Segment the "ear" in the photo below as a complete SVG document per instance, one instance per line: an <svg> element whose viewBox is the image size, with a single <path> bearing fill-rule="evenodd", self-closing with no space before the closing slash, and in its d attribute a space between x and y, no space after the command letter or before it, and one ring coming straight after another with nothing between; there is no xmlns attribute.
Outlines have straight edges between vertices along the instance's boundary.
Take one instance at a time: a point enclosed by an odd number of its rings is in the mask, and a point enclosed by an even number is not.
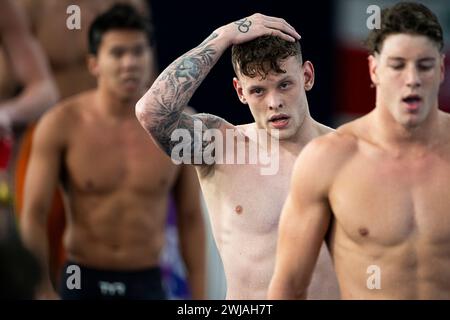
<svg viewBox="0 0 450 320"><path fill-rule="evenodd" d="M304 84L305 90L307 91L311 90L314 84L315 76L314 68L312 63L309 61L305 61L303 65L303 74L305 83Z"/></svg>
<svg viewBox="0 0 450 320"><path fill-rule="evenodd" d="M88 69L91 74L96 77L98 77L99 73L99 69L97 56L92 54L89 54L87 58L87 63Z"/></svg>
<svg viewBox="0 0 450 320"><path fill-rule="evenodd" d="M441 71L440 80L441 85L444 81L445 79L445 54L442 54L441 56L440 73Z"/></svg>
<svg viewBox="0 0 450 320"><path fill-rule="evenodd" d="M233 80L233 85L235 89L239 99L243 104L247 104L247 102L245 98L243 93L243 89L240 82L237 77L234 77Z"/></svg>
<svg viewBox="0 0 450 320"><path fill-rule="evenodd" d="M377 57L373 55L369 55L368 60L369 72L370 78L373 84L373 85L377 86L379 82L378 76L377 73L377 68L379 61L379 57Z"/></svg>

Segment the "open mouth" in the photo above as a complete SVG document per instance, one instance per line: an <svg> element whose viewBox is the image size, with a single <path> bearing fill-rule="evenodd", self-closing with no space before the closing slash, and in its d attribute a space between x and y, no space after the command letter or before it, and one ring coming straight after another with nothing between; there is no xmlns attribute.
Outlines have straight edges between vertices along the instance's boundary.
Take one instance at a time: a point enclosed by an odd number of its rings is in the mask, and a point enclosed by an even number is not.
<svg viewBox="0 0 450 320"><path fill-rule="evenodd" d="M122 80L124 83L138 83L138 79L136 78L126 78Z"/></svg>
<svg viewBox="0 0 450 320"><path fill-rule="evenodd" d="M288 123L290 118L288 115L284 114L279 114L275 115L272 115L269 119L269 123L271 123L274 127L279 129L285 127Z"/></svg>
<svg viewBox="0 0 450 320"><path fill-rule="evenodd" d="M135 78L127 78L122 80L122 84L126 87L130 88L134 88L133 89L139 86L139 80Z"/></svg>
<svg viewBox="0 0 450 320"><path fill-rule="evenodd" d="M414 94L411 94L403 98L402 101L407 104L407 108L412 111L418 109L421 102L422 102L422 98L418 95Z"/></svg>
<svg viewBox="0 0 450 320"><path fill-rule="evenodd" d="M412 103L421 102L422 99L421 98L419 95L408 95L407 97L403 98L403 101L407 103Z"/></svg>

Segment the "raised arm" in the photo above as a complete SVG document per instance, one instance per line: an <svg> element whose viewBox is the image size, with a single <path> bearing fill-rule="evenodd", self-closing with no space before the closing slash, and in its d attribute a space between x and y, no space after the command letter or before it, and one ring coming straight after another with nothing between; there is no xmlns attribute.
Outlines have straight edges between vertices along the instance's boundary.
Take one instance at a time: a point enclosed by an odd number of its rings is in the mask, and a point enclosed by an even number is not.
<svg viewBox="0 0 450 320"><path fill-rule="evenodd" d="M25 184L24 204L21 216L21 234L25 245L39 260L42 268L43 280L38 289L38 298L52 298L57 297L55 293L50 280L48 261L49 257L48 250L49 252L47 233L47 222L55 187L57 186L59 170L64 149L64 132L67 128L52 114L45 115L39 123L35 133L29 167L27 173Z"/></svg>
<svg viewBox="0 0 450 320"><path fill-rule="evenodd" d="M13 98L2 102L0 105L0 127L5 130L14 125L25 125L29 122L35 120L57 101L58 96L57 89L49 70L43 51L36 40L31 33L25 16L20 7L15 1L2 1L2 9L0 12L0 33L4 47L13 69L23 89L20 94Z"/></svg>
<svg viewBox="0 0 450 320"><path fill-rule="evenodd" d="M332 174L322 165L326 159L326 153L320 143L313 142L302 151L295 164L291 184L291 189L284 206L280 220L275 270L270 285L268 295L268 299L306 299L307 291L320 250L329 226L332 214L328 202L327 195Z"/></svg>
<svg viewBox="0 0 450 320"><path fill-rule="evenodd" d="M139 101L136 106L136 114L141 124L168 155L172 155L172 149L179 143L170 138L176 129L187 129L191 135L191 142L194 141L194 121L200 121L202 131L209 129L222 129L227 126L226 122L216 116L204 114L190 116L182 111L188 103L195 91L226 49L231 45L246 42L263 35L270 34L278 36L290 41L294 41L300 37L295 30L282 19L265 16L258 13L239 21L230 23L217 29L205 40L198 46L177 59L163 71L146 94ZM194 157L196 153L202 153L212 142L203 142L201 148L193 148L195 144L191 143L191 156ZM195 132L197 136L203 132Z"/></svg>

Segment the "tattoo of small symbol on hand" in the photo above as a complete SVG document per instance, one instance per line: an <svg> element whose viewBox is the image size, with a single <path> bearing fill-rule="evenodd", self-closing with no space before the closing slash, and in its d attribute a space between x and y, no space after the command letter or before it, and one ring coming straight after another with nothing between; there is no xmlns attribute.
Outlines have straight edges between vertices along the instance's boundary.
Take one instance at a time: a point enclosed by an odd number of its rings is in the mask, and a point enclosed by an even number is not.
<svg viewBox="0 0 450 320"><path fill-rule="evenodd" d="M239 20L234 23L238 25L238 30L242 33L247 33L249 31L250 27L252 24L252 22L246 18Z"/></svg>

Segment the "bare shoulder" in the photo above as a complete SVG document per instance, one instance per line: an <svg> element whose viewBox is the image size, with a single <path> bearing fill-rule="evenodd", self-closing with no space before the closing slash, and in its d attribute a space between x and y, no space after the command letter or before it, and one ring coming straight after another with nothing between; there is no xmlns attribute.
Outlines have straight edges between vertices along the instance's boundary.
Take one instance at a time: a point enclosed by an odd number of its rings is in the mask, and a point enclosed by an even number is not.
<svg viewBox="0 0 450 320"><path fill-rule="evenodd" d="M314 139L305 146L297 159L295 166L296 170L304 168L300 170L310 170L319 174L323 174L327 175L337 171L338 169L356 153L358 148L358 137L352 124L347 125L349 126L341 127L335 130L325 126L322 129L323 134Z"/></svg>
<svg viewBox="0 0 450 320"><path fill-rule="evenodd" d="M37 133L45 134L47 136L52 136L62 138L68 136L76 124L79 123L82 111L92 104L92 92L85 92L61 101L46 112L38 122Z"/></svg>
<svg viewBox="0 0 450 320"><path fill-rule="evenodd" d="M336 130L330 127L320 123L316 121L314 121L313 126L316 132L317 132L317 136L321 136L331 132L333 132Z"/></svg>
<svg viewBox="0 0 450 320"><path fill-rule="evenodd" d="M442 126L440 127L444 128L444 133L445 137L450 137L450 114L446 112L442 111L439 111L439 116L441 120Z"/></svg>

